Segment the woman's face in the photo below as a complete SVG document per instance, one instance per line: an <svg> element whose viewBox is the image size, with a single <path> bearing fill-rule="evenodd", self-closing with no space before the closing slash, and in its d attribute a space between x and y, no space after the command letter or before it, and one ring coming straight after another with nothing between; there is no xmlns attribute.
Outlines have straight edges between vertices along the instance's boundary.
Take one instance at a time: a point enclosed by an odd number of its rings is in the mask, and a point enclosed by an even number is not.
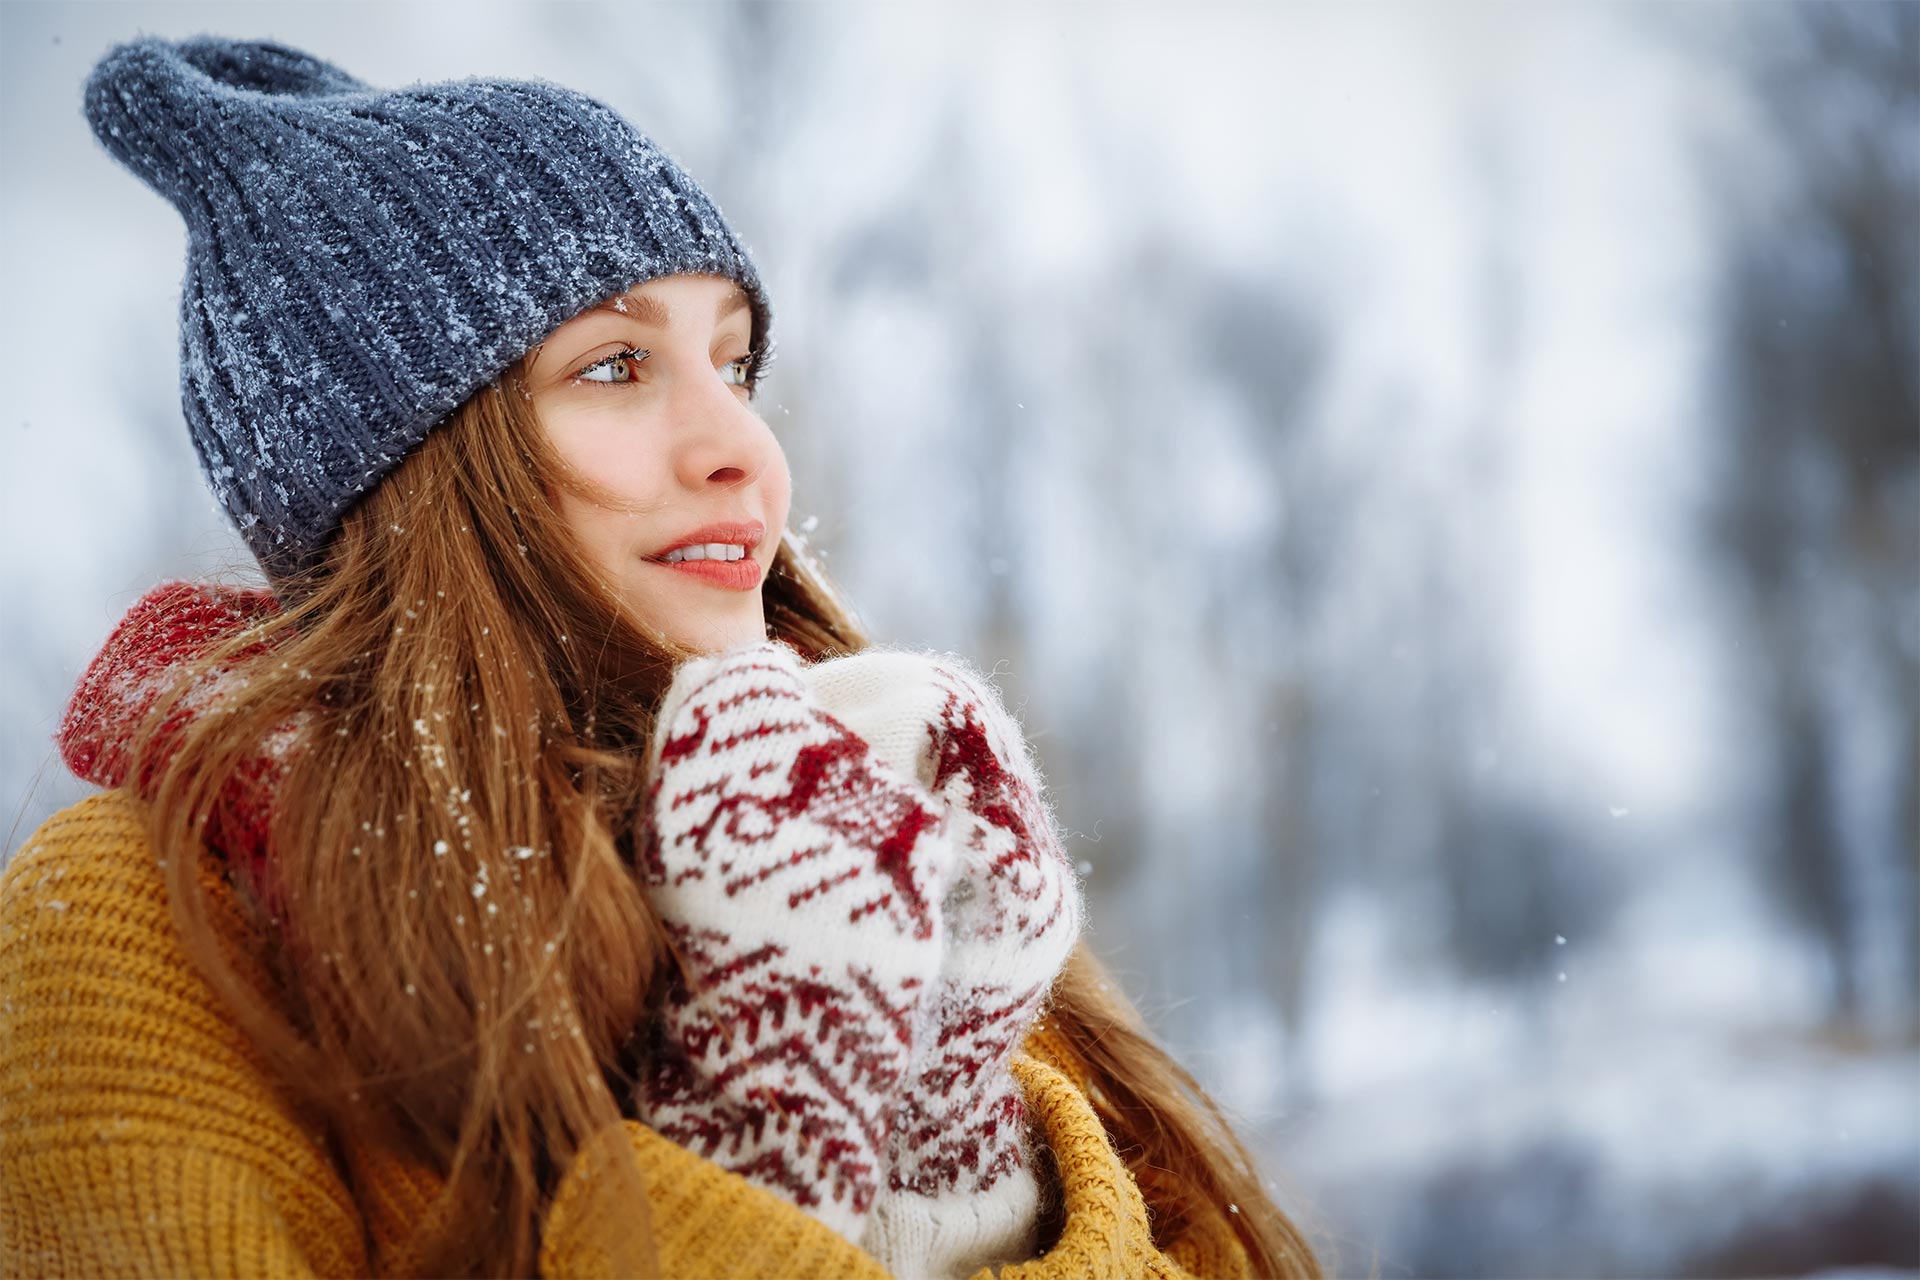
<svg viewBox="0 0 1920 1280"><path fill-rule="evenodd" d="M732 280L708 275L676 275L648 281L558 327L530 356L526 385L548 439L592 491L556 493L555 502L571 530L633 612L682 643L713 653L762 640L767 635L761 590L780 543L790 502L790 477L780 443L749 402L745 378L752 334L747 297ZM678 565L662 559L677 547Z"/></svg>

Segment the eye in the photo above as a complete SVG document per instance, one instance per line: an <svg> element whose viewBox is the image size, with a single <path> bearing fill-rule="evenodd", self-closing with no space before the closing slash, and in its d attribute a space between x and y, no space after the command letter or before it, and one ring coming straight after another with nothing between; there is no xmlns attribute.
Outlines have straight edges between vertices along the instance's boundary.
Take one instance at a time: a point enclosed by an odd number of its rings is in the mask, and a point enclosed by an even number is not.
<svg viewBox="0 0 1920 1280"><path fill-rule="evenodd" d="M651 353L647 350L629 348L609 355L576 372L573 377L579 381L593 382L605 385L619 385L633 382L637 376L637 365ZM597 376L603 369L607 373L606 377ZM622 370L625 376L618 376Z"/></svg>
<svg viewBox="0 0 1920 1280"><path fill-rule="evenodd" d="M751 353L729 362L726 368L739 370L739 381L730 384L747 388L749 401L757 398L769 375L769 369L775 358L775 351L769 346L756 353Z"/></svg>

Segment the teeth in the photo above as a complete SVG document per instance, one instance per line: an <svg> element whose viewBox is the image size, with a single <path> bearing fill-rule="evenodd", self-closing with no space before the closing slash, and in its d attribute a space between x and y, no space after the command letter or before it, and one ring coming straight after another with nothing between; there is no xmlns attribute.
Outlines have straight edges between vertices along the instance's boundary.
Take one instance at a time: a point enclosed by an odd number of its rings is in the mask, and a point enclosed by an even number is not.
<svg viewBox="0 0 1920 1280"><path fill-rule="evenodd" d="M675 550L661 558L666 562L694 561L708 559L729 561L744 558L746 551L742 545L714 543L713 544L695 545Z"/></svg>

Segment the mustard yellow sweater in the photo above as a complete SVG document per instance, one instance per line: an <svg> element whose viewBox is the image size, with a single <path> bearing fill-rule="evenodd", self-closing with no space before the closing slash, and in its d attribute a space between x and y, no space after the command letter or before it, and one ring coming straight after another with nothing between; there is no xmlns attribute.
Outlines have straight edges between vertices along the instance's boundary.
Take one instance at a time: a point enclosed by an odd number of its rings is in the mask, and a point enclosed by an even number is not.
<svg viewBox="0 0 1920 1280"><path fill-rule="evenodd" d="M381 1152L345 1149L301 1119L279 1093L179 945L137 799L121 791L98 794L52 817L28 839L0 879L0 1276L393 1275L411 1269L400 1246L439 1188L436 1176ZM803 1210L630 1121L596 1136L564 1174L543 1225L539 1264L544 1277L634 1276L622 1206L605 1202L592 1175L596 1154L629 1143L646 1173L657 1254L667 1275L710 1277L884 1277L880 1264ZM1083 1092L1049 1060L1047 1033L1037 1030L1011 1064L1060 1171L1066 1218L1060 1237L1041 1258L1000 1268L1002 1278L1247 1276L1248 1258L1222 1215L1199 1218L1162 1252L1151 1243L1147 1206ZM242 918L211 866L203 873L239 939Z"/></svg>

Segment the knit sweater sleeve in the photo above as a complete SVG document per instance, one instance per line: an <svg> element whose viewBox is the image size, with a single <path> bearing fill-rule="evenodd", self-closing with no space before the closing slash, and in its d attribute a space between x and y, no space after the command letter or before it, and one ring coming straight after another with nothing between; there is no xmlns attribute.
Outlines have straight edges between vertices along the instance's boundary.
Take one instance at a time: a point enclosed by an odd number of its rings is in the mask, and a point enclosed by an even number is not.
<svg viewBox="0 0 1920 1280"><path fill-rule="evenodd" d="M321 1135L276 1094L254 1052L194 971L174 932L161 869L149 853L138 803L121 791L94 796L48 819L28 840L0 878L0 1275L361 1275L367 1272L364 1225ZM217 910L239 918L230 893L211 866L202 874Z"/></svg>
<svg viewBox="0 0 1920 1280"><path fill-rule="evenodd" d="M539 1269L546 1280L640 1275L626 1213L601 1171L623 1141L629 1144L647 1178L658 1258L664 1274L747 1280L795 1280L808 1277L880 1280L891 1273L820 1221L767 1190L696 1156L636 1121L606 1132L583 1148L558 1188L545 1224ZM1048 1033L1036 1029L1010 1063L1048 1152L1048 1176L1065 1212L1061 1229L1042 1254L1025 1262L978 1269L967 1280L1060 1280L1092 1276L1122 1280L1253 1280L1247 1255L1218 1211L1196 1211L1185 1231L1162 1250L1153 1244L1150 1209L1079 1083L1056 1065L1058 1050Z"/></svg>
<svg viewBox="0 0 1920 1280"><path fill-rule="evenodd" d="M818 1218L751 1181L689 1151L636 1120L598 1134L575 1157L558 1186L543 1225L539 1270L544 1280L583 1280L641 1275L643 1264L630 1228L632 1212L619 1198L619 1180L604 1175L622 1143L630 1148L646 1180L655 1254L662 1274L734 1280L790 1280L807 1277L832 1277L836 1280L886 1280L889 1274L880 1264Z"/></svg>
<svg viewBox="0 0 1920 1280"><path fill-rule="evenodd" d="M429 1173L411 1178L383 1152L374 1152L348 1176L334 1160L324 1134L304 1122L273 1089L268 1072L193 967L174 933L161 869L149 851L140 803L124 790L98 794L52 817L29 837L0 877L0 1276L294 1276L383 1274L397 1257L410 1218L427 1212L439 1181ZM735 1277L842 1276L884 1280L884 1269L816 1218L636 1123L602 1133L567 1169L542 1228L541 1272L551 1279L630 1274L631 1212L603 1194L615 1182L594 1177L612 1142L628 1142L646 1176L658 1259L671 1273ZM204 875L226 937L242 937L245 922L216 870Z"/></svg>

